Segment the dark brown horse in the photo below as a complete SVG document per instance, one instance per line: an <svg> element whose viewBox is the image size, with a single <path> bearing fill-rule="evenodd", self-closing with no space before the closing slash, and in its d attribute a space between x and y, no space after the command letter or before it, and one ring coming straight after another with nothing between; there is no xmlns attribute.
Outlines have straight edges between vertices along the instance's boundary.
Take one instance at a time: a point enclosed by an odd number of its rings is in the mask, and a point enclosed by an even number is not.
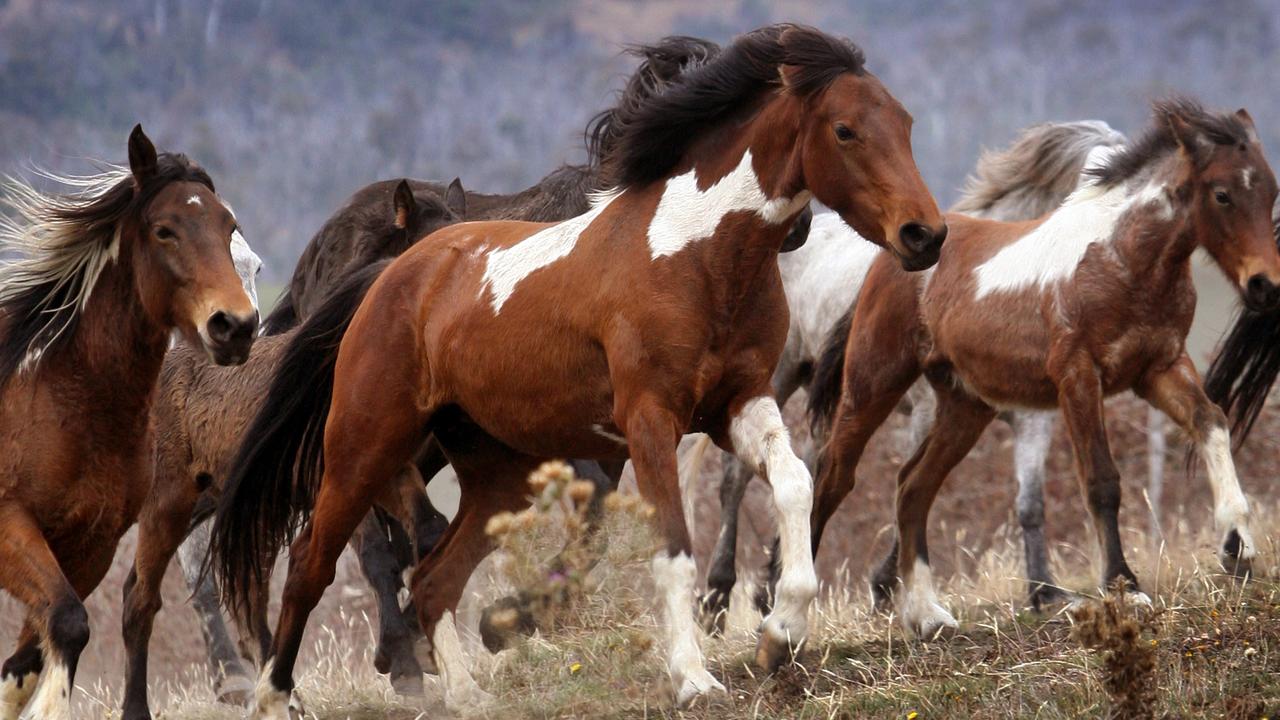
<svg viewBox="0 0 1280 720"><path fill-rule="evenodd" d="M158 435L154 484L141 511L134 567L124 586L123 632L127 655L124 718L150 718L147 696L147 650L154 618L161 605L161 583L170 561L191 530L193 513L203 497L207 503L220 494L228 466L244 430L266 390L290 335L260 337L254 356L245 365L232 369L213 366L198 353L178 346L166 355L160 377L158 396L152 411ZM348 271L399 255L421 236L460 219L466 211L459 181L454 181L448 202L423 187L415 193L404 180L375 183L363 189L325 226L333 243L348 260L340 264L338 251L327 254L331 264ZM388 528L370 515L354 542L366 576L378 597L380 627L377 663L403 693L421 692L422 670L413 656L411 631L402 618L397 596L402 566L416 560L412 546L397 559L388 540ZM427 549L444 529L443 521L432 531L434 513L422 492L422 479L413 468L407 468L397 485L380 503L392 516L410 521L404 524ZM264 585L256 593L258 600L240 619L241 641L250 651L247 656L262 659L270 642ZM213 669L220 682L242 669L237 658L224 652ZM208 637L226 636L217 607L204 609ZM385 205L384 217L377 217L375 209ZM202 558L207 548L202 546L194 550ZM210 591L192 587L197 596ZM234 680L226 689L235 690Z"/></svg>
<svg viewBox="0 0 1280 720"><path fill-rule="evenodd" d="M1103 398L1131 389L1174 420L1194 442L1205 463L1215 502L1214 521L1222 535L1221 560L1227 570L1246 573L1258 547L1249 530L1249 508L1234 471L1225 416L1206 396L1185 345L1196 302L1190 264L1193 250L1204 247L1253 309L1274 309L1280 299L1280 257L1272 233L1271 212L1278 190L1247 111L1215 115L1184 99L1156 104L1153 126L1136 142L1111 156L1094 173L1094 182L1075 192L1059 210L1037 221L1010 224L948 215L953 234L934 271L911 277L883 259L872 266L845 342L843 387L815 492L813 538L815 550L828 518L853 486L856 466L867 440L921 374L933 385L938 401L933 428L899 474L897 529L899 555L877 574L901 579L897 599L902 625L925 638L956 624L935 597L926 542L927 513L947 474L968 452L1000 408L1061 408L1072 444L1079 478L1103 553L1103 587L1119 580L1137 592L1136 578L1124 559L1119 532L1120 483L1106 435Z"/></svg>
<svg viewBox="0 0 1280 720"><path fill-rule="evenodd" d="M215 192L210 176L183 155L159 154L138 126L128 143L129 169L69 181L78 191L70 196L46 195L18 182L11 183L6 201L13 214L0 225L5 250L24 254L0 270L0 443L4 448L0 479L0 585L29 608L16 651L0 672L0 715L14 718L30 701L23 718L70 719L70 699L78 657L89 639L88 617L82 601L95 589L112 562L119 538L133 522L151 484L153 439L149 411L170 335L174 331L218 364L244 363L253 342L258 315L234 268L230 246L238 225L232 213Z"/></svg>
<svg viewBox="0 0 1280 720"><path fill-rule="evenodd" d="M461 656L452 615L464 583L491 546L482 528L490 514L526 505L526 475L547 456L630 458L667 546L652 563L665 599L671 677L679 703L721 687L704 666L693 615L694 567L676 479L676 443L685 430L703 430L769 478L781 520L782 573L774 612L765 620L757 661L772 669L806 636L808 608L818 589L808 545L810 477L791 446L768 383L785 339L787 320L776 258L792 222L814 196L874 242L889 247L907 269L923 269L935 262L947 230L911 156L909 115L864 66L862 53L851 44L804 27L772 26L741 37L712 61L679 77L664 93L615 117L620 136L610 167L618 186L583 215L559 224L497 222L456 224L417 244L376 279L353 318L316 316L301 326L237 461L212 534L216 568L232 604L243 605L271 556L314 502L310 524L291 547L289 576L272 655L258 689L255 717L287 718L294 664L307 616L332 578L338 554L371 503L433 432L461 478L459 516L415 573L413 596L451 707L484 701Z"/></svg>

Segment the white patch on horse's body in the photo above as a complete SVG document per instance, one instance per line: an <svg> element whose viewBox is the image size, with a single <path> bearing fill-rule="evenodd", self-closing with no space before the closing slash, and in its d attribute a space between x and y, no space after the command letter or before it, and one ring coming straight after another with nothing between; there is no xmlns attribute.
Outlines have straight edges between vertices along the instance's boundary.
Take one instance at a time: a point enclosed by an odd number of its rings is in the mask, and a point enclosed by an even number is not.
<svg viewBox="0 0 1280 720"><path fill-rule="evenodd" d="M202 206L203 204L199 196L197 195L193 195L186 199L186 204L189 205Z"/></svg>
<svg viewBox="0 0 1280 720"><path fill-rule="evenodd" d="M70 701L71 684L68 669L64 663L46 655L46 668L41 674L32 698L26 709L19 717L23 720L71 720Z"/></svg>
<svg viewBox="0 0 1280 720"><path fill-rule="evenodd" d="M812 479L805 465L795 453L775 399L771 397L757 397L745 403L730 423L730 439L740 460L771 484L778 522L781 571L776 588L774 609L764 621L762 629L771 641L796 646L806 638L808 609L819 588L811 552L810 517L813 501Z"/></svg>
<svg viewBox="0 0 1280 720"><path fill-rule="evenodd" d="M262 266L262 260L250 247L238 228L232 233L230 247L234 267L242 282L242 286L252 302L255 311L259 311L259 301L256 289L256 280Z"/></svg>
<svg viewBox="0 0 1280 720"><path fill-rule="evenodd" d="M1208 433L1200 451L1203 456L1215 504L1215 523L1219 531L1228 532L1234 530L1239 534L1241 544L1239 555L1241 559L1253 559L1256 555L1256 547L1249 529L1249 510L1248 503L1240 487L1233 463L1229 433L1224 427L1214 427Z"/></svg>
<svg viewBox="0 0 1280 720"><path fill-rule="evenodd" d="M626 447L628 443L627 439L623 436L605 429L600 423L594 423L591 427L592 431L598 435L614 442L621 446Z"/></svg>
<svg viewBox="0 0 1280 720"><path fill-rule="evenodd" d="M470 712L492 702L493 697L479 687L468 669L451 611L446 611L437 621L432 637L432 651L441 682L444 688L444 700L446 708L452 711L465 711Z"/></svg>
<svg viewBox="0 0 1280 720"><path fill-rule="evenodd" d="M705 662L699 643L699 631L695 623L693 611L694 587L696 580L696 563L684 552L673 558L661 551L652 559L652 571L655 584L663 597L668 639L668 668L678 706L683 706L695 698L713 690L724 691L724 687L705 669Z"/></svg>
<svg viewBox="0 0 1280 720"><path fill-rule="evenodd" d="M16 720L23 709L35 691L39 678L39 673L30 673L22 676L6 676L0 686L0 720Z"/></svg>
<svg viewBox="0 0 1280 720"><path fill-rule="evenodd" d="M1117 223L1127 210L1138 205L1155 204L1162 220L1172 218L1173 207L1163 186L1152 182L1135 191L1124 184L1107 190L1091 183L1075 191L1058 210L1032 231L1001 249L975 269L977 299L999 292L1017 292L1033 286L1041 290L1073 276L1090 246L1111 241Z"/></svg>
<svg viewBox="0 0 1280 720"><path fill-rule="evenodd" d="M905 580L899 600L899 609L901 621L905 628L922 639L931 639L943 630L957 627L957 622L938 600L934 586L930 566L922 558L916 558L911 574Z"/></svg>
<svg viewBox="0 0 1280 720"><path fill-rule="evenodd" d="M491 303L496 316L515 290L518 283L533 272L567 256L574 248L581 234L608 206L617 195L608 195L603 197L588 212L544 229L509 247L490 250L487 255L486 267L480 286L481 296L488 287L492 293Z"/></svg>
<svg viewBox="0 0 1280 720"><path fill-rule="evenodd" d="M737 167L704 191L698 189L696 168L668 180L649 227L647 237L652 259L675 254L688 245L711 236L727 213L752 210L768 225L781 224L801 209L810 199L809 192L802 192L793 198L767 198L752 165L752 153L747 149Z"/></svg>
<svg viewBox="0 0 1280 720"><path fill-rule="evenodd" d="M789 334L797 337L806 360L819 357L826 340L839 320L858 296L871 266L877 256L883 251L852 229L835 213L821 213L814 216L806 243L798 249L777 256L784 291L791 312Z"/></svg>

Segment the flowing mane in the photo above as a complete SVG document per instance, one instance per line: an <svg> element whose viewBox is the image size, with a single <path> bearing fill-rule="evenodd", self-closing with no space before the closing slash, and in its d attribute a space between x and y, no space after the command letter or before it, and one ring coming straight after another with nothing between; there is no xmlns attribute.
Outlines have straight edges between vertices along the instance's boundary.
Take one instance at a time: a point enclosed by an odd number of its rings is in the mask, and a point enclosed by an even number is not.
<svg viewBox="0 0 1280 720"><path fill-rule="evenodd" d="M1122 147L1128 140L1104 122L1095 120L1063 123L1041 123L1025 129L1006 150L983 152L972 174L967 177L960 198L950 210L980 217L990 217L999 207L1008 215L1030 218L1039 217L1057 208L1077 187L1080 175L1090 151L1099 147Z"/></svg>
<svg viewBox="0 0 1280 720"><path fill-rule="evenodd" d="M607 126L608 132L600 136L598 124L592 138L604 137L614 144L610 156L603 159L605 175L615 181L619 187L638 186L658 180L671 171L701 134L769 89L782 87L781 66L793 66L786 90L804 98L823 90L842 73L865 74L864 53L849 40L833 37L812 28L784 23L763 28L739 37L715 57L700 64L694 62L687 71L671 81L666 89L641 101L628 102L625 94ZM671 46L688 48L688 39L671 39Z"/></svg>
<svg viewBox="0 0 1280 720"><path fill-rule="evenodd" d="M81 176L61 176L42 171L39 175L71 190L65 194L44 193L24 181L10 177L4 180L0 205L9 211L0 215L0 252L6 259L0 270L0 387L14 374L64 346L72 335L79 318L106 265L117 258L120 250L120 233L124 220L137 214L166 184L176 181L198 182L214 190L210 176L182 154L159 154L156 175L138 192L128 168L103 163L102 172Z"/></svg>
<svg viewBox="0 0 1280 720"><path fill-rule="evenodd" d="M1153 123L1136 141L1115 153L1103 165L1087 170L1102 188L1110 188L1134 178L1153 163L1179 147L1170 122L1171 117L1178 117L1197 131L1207 140L1218 145L1243 144L1249 142L1247 130L1239 118L1232 114L1209 113L1196 101L1183 97L1175 97L1153 103Z"/></svg>

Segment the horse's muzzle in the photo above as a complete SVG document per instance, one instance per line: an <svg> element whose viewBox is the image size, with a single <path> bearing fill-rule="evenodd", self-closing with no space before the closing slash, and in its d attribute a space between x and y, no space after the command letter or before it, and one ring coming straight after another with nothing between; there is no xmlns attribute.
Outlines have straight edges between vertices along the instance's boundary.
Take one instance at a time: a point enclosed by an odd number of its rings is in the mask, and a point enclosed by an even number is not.
<svg viewBox="0 0 1280 720"><path fill-rule="evenodd" d="M258 316L256 312L244 318L224 311L216 311L206 320L204 338L206 348L214 362L220 365L239 365L246 361L255 338L258 324Z"/></svg>
<svg viewBox="0 0 1280 720"><path fill-rule="evenodd" d="M910 272L918 271L930 268L939 260L941 248L948 234L948 227L944 224L937 230L919 222L909 222L899 228L899 240L901 245L909 254L904 253L900 259L904 269Z"/></svg>
<svg viewBox="0 0 1280 720"><path fill-rule="evenodd" d="M1280 287L1275 284L1263 274L1255 274L1247 281L1243 297L1245 303L1249 310L1256 312L1267 312L1276 310L1280 305Z"/></svg>

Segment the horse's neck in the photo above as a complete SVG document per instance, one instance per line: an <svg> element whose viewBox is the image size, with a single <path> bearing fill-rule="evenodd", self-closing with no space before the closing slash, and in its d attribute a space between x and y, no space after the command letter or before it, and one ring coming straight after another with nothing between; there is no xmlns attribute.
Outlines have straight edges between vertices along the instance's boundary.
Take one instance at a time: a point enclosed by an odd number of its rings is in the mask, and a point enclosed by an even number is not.
<svg viewBox="0 0 1280 720"><path fill-rule="evenodd" d="M777 255L793 220L811 198L797 178L790 176L797 164L791 162L797 133L794 124L780 118L775 104L768 105L731 139L718 132L695 146L690 155L695 159L691 169L666 181L658 207L648 227L647 238L650 254L653 259L685 252L696 257L698 266L714 269L705 275L707 290L719 308L731 314L764 278L777 276Z"/></svg>
<svg viewBox="0 0 1280 720"><path fill-rule="evenodd" d="M119 258L104 269L79 318L74 342L70 346L67 359L77 371L76 375L85 386L82 390L90 395L105 395L116 408L135 411L148 407L168 343L168 331L148 314L138 293L129 253L122 249Z"/></svg>
<svg viewBox="0 0 1280 720"><path fill-rule="evenodd" d="M1137 291L1158 303L1175 298L1195 288L1189 286L1192 256L1197 244L1185 211L1174 206L1162 187L1148 183L1135 188L1134 207L1130 212L1144 215L1122 219L1117 229L1122 233L1113 243Z"/></svg>

